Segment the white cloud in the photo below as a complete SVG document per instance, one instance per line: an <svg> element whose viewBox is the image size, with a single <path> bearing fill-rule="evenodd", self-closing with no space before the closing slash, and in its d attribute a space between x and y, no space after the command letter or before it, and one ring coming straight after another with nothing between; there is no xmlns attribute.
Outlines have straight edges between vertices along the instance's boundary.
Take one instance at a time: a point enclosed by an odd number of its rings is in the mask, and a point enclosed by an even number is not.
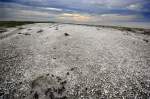
<svg viewBox="0 0 150 99"><path fill-rule="evenodd" d="M46 7L41 8L43 7L40 8L42 9L54 11L63 11L63 9L58 8Z"/></svg>
<svg viewBox="0 0 150 99"><path fill-rule="evenodd" d="M3 7L5 8L1 9L0 8L0 12L1 12L5 13L0 15L1 20L3 16L3 18L25 19L29 19L33 20L37 19L38 22L40 20L38 19L53 20L63 21L82 22L91 22L95 23L102 22L106 22L123 21L132 21L137 19L142 16L140 16L135 14L111 14L114 13L110 11L109 12L107 8L101 10L101 13L104 13L104 14L95 14L85 13L78 11L70 9L66 9L54 7L48 6L50 7L43 7L39 6L39 7L20 5L22 4L9 3L9 5ZM125 9L127 4L130 9L139 9L141 6L134 2L135 3L129 4L132 2L128 0L90 0L89 1L85 0L76 0L73 2L73 0L70 1L68 0L60 0L61 2L64 1L63 4L68 4L71 6L77 5L73 3L78 3L80 5L79 10L81 6L82 7L82 4L85 4L83 7L87 4L98 4L103 5L104 8L106 6L111 8L113 6L117 7L122 6L123 6ZM29 1L41 2L43 1L41 0L31 0ZM48 1L49 0L44 0L44 2ZM87 8L90 9L91 5ZM107 14L105 14L105 12L106 10ZM138 0L136 0L137 3ZM94 9L97 10L99 9ZM30 0L26 0L28 1ZM81 5L80 3L81 1Z"/></svg>
<svg viewBox="0 0 150 99"><path fill-rule="evenodd" d="M129 9L132 10L141 10L142 9L142 5L138 3L134 4L132 4L126 7Z"/></svg>
<svg viewBox="0 0 150 99"><path fill-rule="evenodd" d="M51 20L57 16L57 14L55 13L50 13L42 11L27 10L14 9L8 8L4 8L6 9L0 9L0 12L4 13L0 15L0 19L3 20L7 19L10 20L28 20L33 21L31 20L36 21L43 21L41 20L47 21Z"/></svg>

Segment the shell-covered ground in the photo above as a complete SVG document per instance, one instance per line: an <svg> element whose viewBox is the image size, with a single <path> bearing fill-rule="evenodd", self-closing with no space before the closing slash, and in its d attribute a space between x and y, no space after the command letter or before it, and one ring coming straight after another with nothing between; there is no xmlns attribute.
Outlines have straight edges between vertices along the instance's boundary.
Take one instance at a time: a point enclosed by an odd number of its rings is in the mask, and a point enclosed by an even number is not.
<svg viewBox="0 0 150 99"><path fill-rule="evenodd" d="M150 99L150 35L148 34L141 33L141 31L126 31L114 29L114 28L90 26L79 25L48 23L37 23L33 24L20 26L13 28L7 28L5 32L0 32L0 99Z"/></svg>

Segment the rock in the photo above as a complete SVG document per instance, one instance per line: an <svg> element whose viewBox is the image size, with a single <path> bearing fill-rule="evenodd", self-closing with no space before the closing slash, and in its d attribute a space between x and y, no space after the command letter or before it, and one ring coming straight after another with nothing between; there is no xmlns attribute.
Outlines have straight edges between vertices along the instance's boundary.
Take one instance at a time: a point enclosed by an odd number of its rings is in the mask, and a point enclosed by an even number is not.
<svg viewBox="0 0 150 99"><path fill-rule="evenodd" d="M39 33L43 32L42 28L41 30L37 31L37 33Z"/></svg>
<svg viewBox="0 0 150 99"><path fill-rule="evenodd" d="M64 33L65 36L71 36L67 33Z"/></svg>
<svg viewBox="0 0 150 99"><path fill-rule="evenodd" d="M149 41L150 40L144 39L143 40L144 42L148 43Z"/></svg>

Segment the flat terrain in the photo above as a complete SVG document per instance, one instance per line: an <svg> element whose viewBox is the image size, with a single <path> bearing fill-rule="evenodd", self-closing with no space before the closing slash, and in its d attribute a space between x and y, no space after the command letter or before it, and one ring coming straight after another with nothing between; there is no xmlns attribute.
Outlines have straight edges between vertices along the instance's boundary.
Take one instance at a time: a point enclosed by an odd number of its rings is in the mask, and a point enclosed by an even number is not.
<svg viewBox="0 0 150 99"><path fill-rule="evenodd" d="M0 30L0 99L150 99L150 37L149 32L144 32L141 30L135 29L134 31L126 29L120 28L105 27L78 25L69 24L47 23L36 23L10 28L4 28Z"/></svg>

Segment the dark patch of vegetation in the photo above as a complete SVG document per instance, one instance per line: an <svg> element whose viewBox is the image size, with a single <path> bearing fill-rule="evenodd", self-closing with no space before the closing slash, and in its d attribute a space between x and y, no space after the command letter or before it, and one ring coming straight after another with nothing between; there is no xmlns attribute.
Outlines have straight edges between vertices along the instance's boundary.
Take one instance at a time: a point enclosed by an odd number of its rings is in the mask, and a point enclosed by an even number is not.
<svg viewBox="0 0 150 99"><path fill-rule="evenodd" d="M132 28L128 27L114 26L104 26L107 27L117 29L121 31L125 31L129 32L138 33L136 32L146 35L150 35L150 29L138 28Z"/></svg>
<svg viewBox="0 0 150 99"><path fill-rule="evenodd" d="M67 99L67 95L66 97L65 92L66 90L65 85L67 82L66 80L62 81L62 79L60 77L56 76L57 77L53 79L49 79L48 80L49 76L48 77L42 76L38 77L37 79L33 80L31 85L32 91L31 95L33 98L34 99L39 99L43 96L40 95L43 95L47 97L46 99ZM55 82L57 80L59 79L60 81L59 83ZM46 89L45 87L42 86L45 85L47 86ZM46 85L48 85L51 84L51 86L48 86ZM49 82L53 82L54 83L49 83ZM44 88L44 90L42 89ZM35 94L32 94L33 93Z"/></svg>
<svg viewBox="0 0 150 99"><path fill-rule="evenodd" d="M113 26L109 26L109 27L120 30L121 31L127 31L132 32L136 32L135 29L136 28L125 27Z"/></svg>
<svg viewBox="0 0 150 99"><path fill-rule="evenodd" d="M48 22L45 21L41 22L43 21L38 22L28 21L0 21L0 27L2 27L6 28L19 26L28 24L41 23L56 23L58 22L46 21ZM25 29L21 27L19 28L17 29Z"/></svg>
<svg viewBox="0 0 150 99"><path fill-rule="evenodd" d="M150 35L150 29L147 29L143 30L142 34L146 35Z"/></svg>
<svg viewBox="0 0 150 99"><path fill-rule="evenodd" d="M65 87L60 87L62 88L49 88L45 91L45 95L48 96L49 96L50 99L66 99L68 98L64 95L63 94L64 90L65 92Z"/></svg>
<svg viewBox="0 0 150 99"><path fill-rule="evenodd" d="M4 28L14 27L27 24L33 24L35 22L27 22L23 21L19 22L15 21L0 21L0 27L6 27Z"/></svg>

